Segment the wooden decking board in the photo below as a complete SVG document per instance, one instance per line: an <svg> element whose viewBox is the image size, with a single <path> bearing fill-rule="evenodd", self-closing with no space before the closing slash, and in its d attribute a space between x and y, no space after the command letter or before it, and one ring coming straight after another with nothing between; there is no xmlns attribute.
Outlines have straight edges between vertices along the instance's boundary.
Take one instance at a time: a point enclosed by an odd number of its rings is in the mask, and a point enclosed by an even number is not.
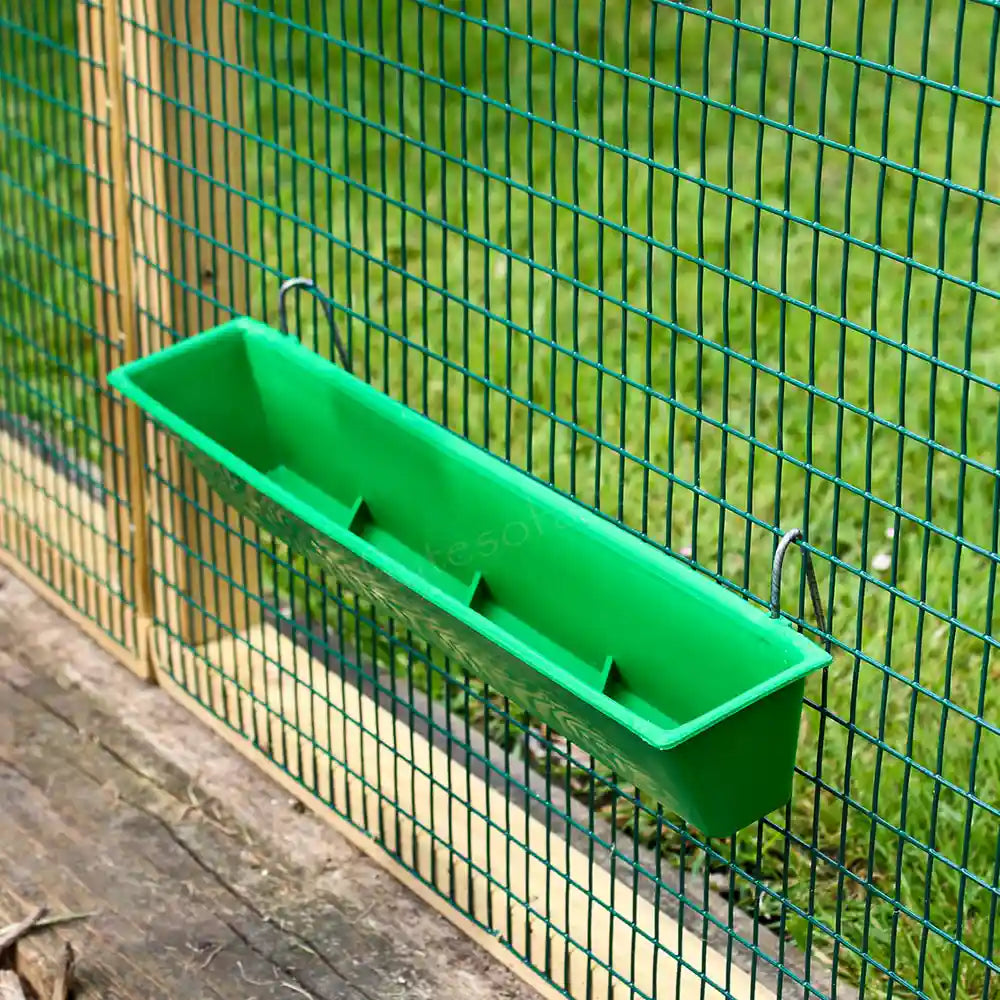
<svg viewBox="0 0 1000 1000"><path fill-rule="evenodd" d="M17 945L17 967L37 990L49 991L63 940L71 941L77 954L77 1000L104 998L329 998L333 1000L401 1000L405 997L526 1000L534 994L508 970L492 962L446 922L335 833L299 807L167 697L121 671L66 623L67 643L41 619L30 629L22 625L27 606L52 613L9 576L0 590L0 927L45 902L53 912L94 912L88 919L38 932ZM160 701L159 721L139 737L89 691L72 681L70 667L82 644L106 666L109 683L132 685L148 706ZM230 780L206 789L197 770L168 759L158 745L189 743L192 761L210 760L215 773L231 766ZM272 818L268 831L244 822L247 796Z"/></svg>

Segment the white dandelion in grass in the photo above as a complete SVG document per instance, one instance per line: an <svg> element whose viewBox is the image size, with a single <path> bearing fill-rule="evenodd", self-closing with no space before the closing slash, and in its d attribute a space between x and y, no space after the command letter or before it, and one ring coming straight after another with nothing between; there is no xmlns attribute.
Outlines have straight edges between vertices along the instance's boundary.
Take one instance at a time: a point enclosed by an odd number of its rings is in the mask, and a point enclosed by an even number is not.
<svg viewBox="0 0 1000 1000"><path fill-rule="evenodd" d="M890 554L885 552L881 552L874 555L871 561L871 566L874 571L880 572L884 572L890 569L892 564L892 558Z"/></svg>

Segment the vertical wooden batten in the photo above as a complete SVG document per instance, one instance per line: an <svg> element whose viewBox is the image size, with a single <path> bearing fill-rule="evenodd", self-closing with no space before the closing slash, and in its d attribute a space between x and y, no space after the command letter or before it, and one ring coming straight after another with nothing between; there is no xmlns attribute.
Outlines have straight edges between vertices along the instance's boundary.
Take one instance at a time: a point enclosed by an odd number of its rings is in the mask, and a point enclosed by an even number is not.
<svg viewBox="0 0 1000 1000"><path fill-rule="evenodd" d="M239 10L220 0L121 0L124 47L124 87L128 126L132 226L134 234L139 349L143 355L246 311L244 201L240 182L244 156L238 63ZM146 441L150 461L149 500L153 602L156 619L186 645L200 645L229 630L242 631L259 619L257 558L245 543L252 530L216 497L167 436L150 428Z"/></svg>
<svg viewBox="0 0 1000 1000"><path fill-rule="evenodd" d="M95 280L95 324L102 337L96 352L101 393L100 407L103 448L102 475L105 488L106 528L109 545L131 555L131 566L126 558L118 559L117 576L123 600L109 610L117 617L127 614L121 603L134 605L135 662L146 665L143 672L152 679L146 647L152 621L152 605L145 483L145 456L142 415L134 404L112 395L106 380L109 369L139 357L127 142L120 7L118 0L105 0L101 7L82 1L78 8L78 31L81 56L81 98L85 117L85 154L93 172L88 177L88 208L91 225L91 265Z"/></svg>

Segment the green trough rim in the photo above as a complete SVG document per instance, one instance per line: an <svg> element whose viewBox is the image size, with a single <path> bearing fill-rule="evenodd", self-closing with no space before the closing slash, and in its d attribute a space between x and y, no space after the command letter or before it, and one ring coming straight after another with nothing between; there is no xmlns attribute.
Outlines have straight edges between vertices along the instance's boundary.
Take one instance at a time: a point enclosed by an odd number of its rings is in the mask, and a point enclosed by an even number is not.
<svg viewBox="0 0 1000 1000"><path fill-rule="evenodd" d="M786 619L775 619L652 544L631 534L418 412L397 401L283 333L253 318L238 318L112 370L107 381L167 430L182 438L309 525L526 664L552 678L565 689L656 749L671 750L780 690L829 665L831 654L794 630ZM366 404L402 423L408 433L430 440L436 447L445 439L478 474L502 478L531 495L532 499L565 516L569 510L588 522L588 529L598 542L622 550L657 571L681 578L684 586L706 600L720 604L734 616L734 624L768 634L781 629L780 642L795 649L800 661L686 722L669 727L651 721L574 676L570 672L369 543L304 502L170 410L138 386L132 377L167 356L196 350L208 340L230 337L234 334L272 340L294 354L301 363L342 381L345 390L362 396Z"/></svg>

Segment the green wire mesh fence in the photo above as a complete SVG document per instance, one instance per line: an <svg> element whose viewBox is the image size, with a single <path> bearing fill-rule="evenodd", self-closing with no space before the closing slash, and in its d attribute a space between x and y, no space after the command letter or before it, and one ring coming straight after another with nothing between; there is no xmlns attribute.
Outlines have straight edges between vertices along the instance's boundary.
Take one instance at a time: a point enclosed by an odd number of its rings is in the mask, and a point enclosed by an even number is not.
<svg viewBox="0 0 1000 1000"><path fill-rule="evenodd" d="M726 841L712 841L650 802L323 574L218 509L201 482L149 450L155 647L165 682L176 684L569 996L991 997L997 988L994 934L1000 890L1000 739L993 630L1000 522L1000 163L994 119L1000 6L991 0L586 0L133 1L114 8L125 45L125 116L133 167L131 231L143 351L244 311L274 321L279 279L309 273L328 292L360 377L762 605L780 529L801 524L821 580L828 632L812 624L804 581L785 598L791 619L834 652L834 665L808 688L794 795L788 807ZM122 347L108 331L117 284L100 265L101 247L122 233L91 210L108 180L88 143L107 143L107 115L90 107L103 8L65 3L0 1L0 544L127 647L135 648L129 515L123 423L101 379ZM322 313L306 300L291 327L311 348L333 356ZM100 541L100 560L82 560L57 518Z"/></svg>
<svg viewBox="0 0 1000 1000"><path fill-rule="evenodd" d="M123 438L123 408L97 376L123 359L120 344L109 334L117 308L115 287L92 268L92 258L112 253L111 220L88 215L88 190L108 186L95 167L99 157L106 161L106 109L82 110L81 93L105 69L99 59L81 56L76 45L74 7L60 3L29 9L18 3L0 7L0 401L0 550L54 589L114 643L135 644L134 564L128 526L132 521Z"/></svg>

